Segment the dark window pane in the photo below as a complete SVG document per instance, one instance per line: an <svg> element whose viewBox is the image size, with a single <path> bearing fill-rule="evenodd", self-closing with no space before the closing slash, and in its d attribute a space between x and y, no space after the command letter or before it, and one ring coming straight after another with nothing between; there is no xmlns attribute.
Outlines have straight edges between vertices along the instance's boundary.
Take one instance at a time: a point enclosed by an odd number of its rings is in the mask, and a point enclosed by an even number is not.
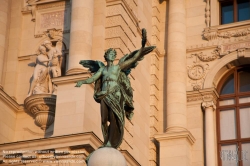
<svg viewBox="0 0 250 166"><path fill-rule="evenodd" d="M237 1L238 3L238 21L242 21L250 19L250 4L249 0L239 0Z"/></svg>
<svg viewBox="0 0 250 166"><path fill-rule="evenodd" d="M221 18L222 16L221 21L222 24L232 23L234 21L233 18L233 2L228 3L228 2L226 3L222 3L221 6Z"/></svg>
<svg viewBox="0 0 250 166"><path fill-rule="evenodd" d="M222 89L221 92L222 96L224 94L229 94L234 93L234 75L233 74L229 76L224 84Z"/></svg>
<svg viewBox="0 0 250 166"><path fill-rule="evenodd" d="M246 71L243 71L239 73L240 80L239 81L239 86L240 92L245 92L250 91L250 70Z"/></svg>

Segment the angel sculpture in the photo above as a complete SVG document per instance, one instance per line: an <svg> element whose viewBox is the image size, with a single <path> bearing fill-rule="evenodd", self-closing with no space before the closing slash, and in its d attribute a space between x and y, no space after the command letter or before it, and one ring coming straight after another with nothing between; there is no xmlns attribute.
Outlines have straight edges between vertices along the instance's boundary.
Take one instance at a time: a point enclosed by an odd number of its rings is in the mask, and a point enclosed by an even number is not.
<svg viewBox="0 0 250 166"><path fill-rule="evenodd" d="M91 78L77 82L76 87L79 87L83 84L90 84L95 82L94 94L94 98L96 102L100 103L101 107L101 118L102 124L101 126L104 139L103 147L109 147L118 148L122 142L124 131L125 116L130 120L132 119L134 107L133 104L133 94L132 90L128 76L133 68L137 67L138 61L142 60L146 54L150 53L156 46L145 47L147 39L146 34L146 29L142 29L142 47L138 50L136 50L129 54L127 54L120 59L117 65L112 64L116 57L116 53L115 49L111 48L106 51L104 57L107 62L106 67L101 61L85 60L81 60L79 63L90 70L93 75Z"/></svg>

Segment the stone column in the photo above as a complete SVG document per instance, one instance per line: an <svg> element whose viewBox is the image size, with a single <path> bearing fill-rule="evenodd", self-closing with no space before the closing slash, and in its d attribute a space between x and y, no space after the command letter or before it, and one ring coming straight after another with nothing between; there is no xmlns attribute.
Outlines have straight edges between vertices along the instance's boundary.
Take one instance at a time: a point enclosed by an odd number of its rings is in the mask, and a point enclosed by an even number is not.
<svg viewBox="0 0 250 166"><path fill-rule="evenodd" d="M186 66L186 19L185 0L169 0L169 10L168 33L168 40L167 63L167 127L166 131L182 131L186 130L187 123L186 112L186 79L187 75Z"/></svg>
<svg viewBox="0 0 250 166"><path fill-rule="evenodd" d="M0 29L0 89L3 83L2 81L3 69L3 65L5 50L6 39L7 29L8 12L9 6L9 2L10 4L9 0L3 0L1 1L0 10L0 26L1 24Z"/></svg>
<svg viewBox="0 0 250 166"><path fill-rule="evenodd" d="M161 166L169 165L174 166L186 166L191 165L191 155L192 146L195 142L195 139L191 133L186 129L187 125L186 84L187 71L186 70L186 17L185 0L169 0L169 8L168 31L167 64L167 75L166 92L167 96L166 107L166 129L163 134L155 135L155 139L160 143L160 147L159 158Z"/></svg>
<svg viewBox="0 0 250 166"><path fill-rule="evenodd" d="M214 124L214 120L213 111L216 110L216 107L213 101L206 101L202 103L202 107L205 112L205 135L206 153L206 166L215 166L216 164L215 153L216 155L215 146L215 136L214 131L215 133Z"/></svg>
<svg viewBox="0 0 250 166"><path fill-rule="evenodd" d="M93 22L94 12L94 1L92 0L72 0L71 19L70 38L70 42L68 64L67 72L66 74L68 75L78 73L80 73L84 71L80 64L79 63L80 60L86 60L91 59L92 45Z"/></svg>

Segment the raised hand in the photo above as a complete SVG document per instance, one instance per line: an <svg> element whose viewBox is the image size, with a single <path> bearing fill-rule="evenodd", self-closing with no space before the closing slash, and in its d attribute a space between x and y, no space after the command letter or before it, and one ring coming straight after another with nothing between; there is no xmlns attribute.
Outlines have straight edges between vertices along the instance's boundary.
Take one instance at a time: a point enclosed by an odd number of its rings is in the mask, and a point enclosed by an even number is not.
<svg viewBox="0 0 250 166"><path fill-rule="evenodd" d="M145 47L145 45L147 41L147 33L145 28L143 28L142 31L142 47Z"/></svg>

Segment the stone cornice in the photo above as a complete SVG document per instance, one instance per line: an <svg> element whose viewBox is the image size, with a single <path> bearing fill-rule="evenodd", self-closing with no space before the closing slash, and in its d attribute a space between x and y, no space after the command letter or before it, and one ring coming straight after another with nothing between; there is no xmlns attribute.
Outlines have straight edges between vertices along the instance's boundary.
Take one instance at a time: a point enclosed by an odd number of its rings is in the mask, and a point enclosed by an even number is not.
<svg viewBox="0 0 250 166"><path fill-rule="evenodd" d="M207 101L213 101L215 104L217 100L219 95L217 92L218 91L214 88L209 88L207 89L203 89L196 91L191 91L187 92L187 102L198 102L200 103L204 101L206 102Z"/></svg>
<svg viewBox="0 0 250 166"><path fill-rule="evenodd" d="M0 89L0 100L1 100L9 106L16 112L18 112L24 110L23 106L20 105L12 98L1 88Z"/></svg>
<svg viewBox="0 0 250 166"><path fill-rule="evenodd" d="M65 1L67 0L47 0L41 1L33 0L29 0L26 2L30 5L44 4L55 2L60 2Z"/></svg>
<svg viewBox="0 0 250 166"><path fill-rule="evenodd" d="M170 140L184 138L186 138L191 145L193 145L195 141L195 139L193 135L192 136L191 132L187 131L180 131L176 132L167 132L162 134L156 135L155 134L155 139L159 142Z"/></svg>
<svg viewBox="0 0 250 166"><path fill-rule="evenodd" d="M129 164L130 165L137 166L141 166L134 158L127 150L120 150L121 154L122 153L126 160Z"/></svg>
<svg viewBox="0 0 250 166"><path fill-rule="evenodd" d="M91 76L90 72L84 72L86 73L76 74L68 75L54 78L53 77L52 82L57 85L72 83L76 83L78 81L86 79L90 77L91 77Z"/></svg>
<svg viewBox="0 0 250 166"><path fill-rule="evenodd" d="M68 135L56 136L47 138L43 138L30 140L20 141L1 144L0 143L0 148L3 150L10 150L8 151L15 150L41 150L46 149L57 148L80 145L89 145L94 149L96 149L101 146L102 142L93 132L87 132L85 133L81 133ZM0 156L4 154L0 151Z"/></svg>
<svg viewBox="0 0 250 166"><path fill-rule="evenodd" d="M26 153L27 151L48 150L56 150L61 151L59 150L66 151L70 150L73 151L79 149L81 149L80 155L83 151L85 156L86 157L96 149L97 149L102 145L102 141L92 132L86 132L84 133L80 133L67 135L57 136L46 138L44 138L29 140L13 142L8 143L0 144L0 158L3 158L4 152L3 154L3 150L6 151L13 151L11 152L17 151L21 153L22 152ZM140 165L135 159L127 150L123 150L119 149L124 156L127 162L131 165L136 166L140 166ZM43 158L39 158L40 161ZM68 154L71 155L71 152ZM0 162L0 164L4 164L2 163Z"/></svg>

